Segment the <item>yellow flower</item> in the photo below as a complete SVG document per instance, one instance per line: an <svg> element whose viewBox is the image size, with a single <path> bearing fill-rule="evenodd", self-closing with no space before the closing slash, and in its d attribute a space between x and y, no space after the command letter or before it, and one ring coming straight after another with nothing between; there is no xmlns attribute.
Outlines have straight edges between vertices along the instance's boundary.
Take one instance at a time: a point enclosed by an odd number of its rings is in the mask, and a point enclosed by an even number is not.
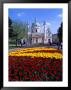
<svg viewBox="0 0 71 90"><path fill-rule="evenodd" d="M62 59L62 54L61 53L56 53L56 52L55 53L50 53L50 52L43 52L42 50L46 51L46 50L58 50L54 48L45 48L45 47L39 47L38 49L36 46L35 48L25 48L25 49L22 49L12 52L9 53L9 56L23 56L24 57L24 56L31 57L32 59L33 57L51 58L52 59L52 58L55 58L55 59ZM35 51L39 51L38 53L36 52ZM40 51L42 51L41 53ZM30 53L28 53L29 51ZM30 51L31 51L31 52ZM34 51L34 52L33 52Z"/></svg>

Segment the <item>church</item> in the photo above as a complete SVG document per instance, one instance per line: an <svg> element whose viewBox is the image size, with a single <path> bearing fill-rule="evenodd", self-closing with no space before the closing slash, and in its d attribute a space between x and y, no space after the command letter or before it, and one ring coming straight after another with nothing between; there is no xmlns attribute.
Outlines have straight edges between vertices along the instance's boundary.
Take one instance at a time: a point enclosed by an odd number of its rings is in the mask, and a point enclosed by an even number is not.
<svg viewBox="0 0 71 90"><path fill-rule="evenodd" d="M28 33L29 38L27 39L31 40L31 44L47 44L52 43L52 34L49 27L48 28L48 23L47 22L41 23L40 23L36 21L33 23L32 22L31 28L31 32L29 33L28 31L29 35Z"/></svg>

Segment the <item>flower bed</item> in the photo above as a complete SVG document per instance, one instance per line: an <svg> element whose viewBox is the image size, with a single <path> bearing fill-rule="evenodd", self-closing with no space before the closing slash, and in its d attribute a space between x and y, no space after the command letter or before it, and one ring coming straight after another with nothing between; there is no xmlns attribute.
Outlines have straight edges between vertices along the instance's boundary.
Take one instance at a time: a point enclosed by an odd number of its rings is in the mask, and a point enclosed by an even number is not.
<svg viewBox="0 0 71 90"><path fill-rule="evenodd" d="M29 48L18 50L14 52L9 53L9 81L61 81L62 79L62 55L61 51L58 50L54 48L46 48L42 47L44 48Z"/></svg>

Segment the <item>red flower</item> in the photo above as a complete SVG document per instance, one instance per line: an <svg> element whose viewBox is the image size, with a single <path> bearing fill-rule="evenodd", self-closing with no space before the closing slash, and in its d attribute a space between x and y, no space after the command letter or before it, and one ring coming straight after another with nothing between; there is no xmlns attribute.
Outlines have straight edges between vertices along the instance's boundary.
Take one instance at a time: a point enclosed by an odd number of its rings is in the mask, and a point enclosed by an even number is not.
<svg viewBox="0 0 71 90"><path fill-rule="evenodd" d="M23 73L21 72L18 73L20 74L18 75L23 76Z"/></svg>
<svg viewBox="0 0 71 90"><path fill-rule="evenodd" d="M57 72L55 70L54 72L55 76Z"/></svg>
<svg viewBox="0 0 71 90"><path fill-rule="evenodd" d="M21 66L18 68L21 70L24 68Z"/></svg>
<svg viewBox="0 0 71 90"><path fill-rule="evenodd" d="M29 78L26 74L24 77L25 80L29 79Z"/></svg>
<svg viewBox="0 0 71 90"><path fill-rule="evenodd" d="M19 78L18 76L15 76L15 79L16 81L20 79Z"/></svg>
<svg viewBox="0 0 71 90"><path fill-rule="evenodd" d="M18 69L15 69L15 74L19 73L18 72Z"/></svg>
<svg viewBox="0 0 71 90"><path fill-rule="evenodd" d="M9 81L13 80L11 79L13 78L9 77Z"/></svg>
<svg viewBox="0 0 71 90"><path fill-rule="evenodd" d="M14 80L15 81L21 80L19 81L26 80L31 80L29 81L33 80L33 81L48 80L49 81L53 79L54 76L58 81L61 80L62 76L62 61L60 60L51 59L49 58L50 59L44 58L36 58L24 57L20 56L22 57L16 57L12 56L10 57L9 58L9 80L12 81ZM58 76L55 76L56 75Z"/></svg>

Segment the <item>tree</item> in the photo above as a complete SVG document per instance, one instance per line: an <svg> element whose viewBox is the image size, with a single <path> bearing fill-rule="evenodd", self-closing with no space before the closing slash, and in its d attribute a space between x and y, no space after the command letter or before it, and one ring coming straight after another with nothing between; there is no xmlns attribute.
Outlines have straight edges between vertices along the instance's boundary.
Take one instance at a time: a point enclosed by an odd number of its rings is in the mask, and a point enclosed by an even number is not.
<svg viewBox="0 0 71 90"><path fill-rule="evenodd" d="M9 17L8 21L9 33L9 38L12 37L13 31L12 25L12 21L10 17Z"/></svg>
<svg viewBox="0 0 71 90"><path fill-rule="evenodd" d="M16 21L15 22L14 21L12 25L13 29L13 35L16 35L15 40L16 38L16 45L17 47L17 43L18 39L26 38L27 39L28 38L27 34L28 36L28 27L26 23L22 24L24 23Z"/></svg>
<svg viewBox="0 0 71 90"><path fill-rule="evenodd" d="M63 23L61 21L61 24L58 30L58 33L59 43L63 42L62 41L63 34L62 36L63 32Z"/></svg>
<svg viewBox="0 0 71 90"><path fill-rule="evenodd" d="M9 18L9 28L12 24L12 21L10 17Z"/></svg>

